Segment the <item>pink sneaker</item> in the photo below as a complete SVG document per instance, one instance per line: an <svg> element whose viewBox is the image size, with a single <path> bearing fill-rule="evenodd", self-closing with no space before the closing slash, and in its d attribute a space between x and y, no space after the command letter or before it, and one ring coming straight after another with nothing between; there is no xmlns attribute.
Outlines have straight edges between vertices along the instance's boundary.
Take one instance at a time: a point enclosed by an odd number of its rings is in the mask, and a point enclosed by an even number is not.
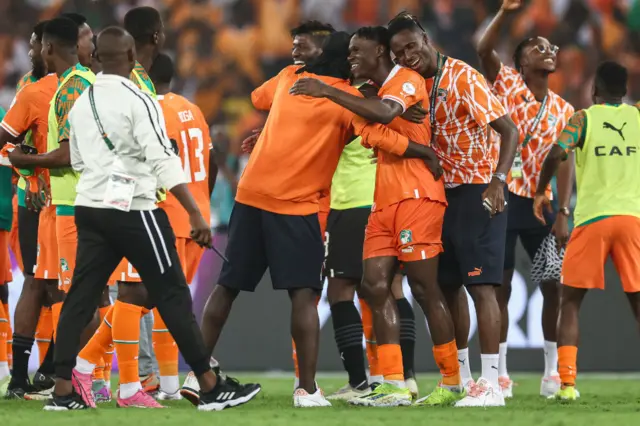
<svg viewBox="0 0 640 426"><path fill-rule="evenodd" d="M131 397L124 399L120 398L120 394L118 390L117 397L117 407L122 408L166 408L158 403L155 399L144 391L141 389Z"/></svg>
<svg viewBox="0 0 640 426"><path fill-rule="evenodd" d="M85 403L91 408L96 408L96 404L93 396L92 389L92 374L84 374L79 372L75 369L73 369L72 374L72 384L75 390L82 398Z"/></svg>

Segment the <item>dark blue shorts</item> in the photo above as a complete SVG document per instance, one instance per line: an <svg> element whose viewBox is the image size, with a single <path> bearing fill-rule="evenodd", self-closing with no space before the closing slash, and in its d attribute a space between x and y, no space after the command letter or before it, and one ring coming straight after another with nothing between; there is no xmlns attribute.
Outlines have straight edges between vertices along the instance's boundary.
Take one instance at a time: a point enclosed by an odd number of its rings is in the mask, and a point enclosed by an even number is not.
<svg viewBox="0 0 640 426"><path fill-rule="evenodd" d="M550 234L551 226L555 220L555 214L549 214L545 212L546 225L540 224L533 214L533 199L524 197L509 193L508 217L507 230L505 253L504 270L514 269L515 265L516 248L518 237L531 260L533 260L535 255L546 237Z"/></svg>
<svg viewBox="0 0 640 426"><path fill-rule="evenodd" d="M228 243L225 254L229 262L224 262L218 283L232 289L244 291L254 291L268 268L274 289L291 290L301 288L310 288L321 291L323 284L321 275L324 258L324 248L317 214L302 216L278 214L236 202L231 213L229 226Z"/></svg>
<svg viewBox="0 0 640 426"><path fill-rule="evenodd" d="M482 195L488 185L484 184L464 184L454 188L445 190L448 204L444 219L442 240L444 252L440 255L438 276L440 285L445 289L456 289L463 285L472 285L481 284L498 285L502 283L507 223L509 204L502 213L491 217L488 211L484 209ZM505 200L509 201L507 189L505 187Z"/></svg>

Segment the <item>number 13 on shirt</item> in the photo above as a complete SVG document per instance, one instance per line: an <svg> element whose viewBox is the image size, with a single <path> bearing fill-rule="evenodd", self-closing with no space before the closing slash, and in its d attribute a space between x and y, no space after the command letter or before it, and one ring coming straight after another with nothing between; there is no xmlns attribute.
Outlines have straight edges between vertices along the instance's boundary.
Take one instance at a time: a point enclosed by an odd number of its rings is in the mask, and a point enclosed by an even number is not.
<svg viewBox="0 0 640 426"><path fill-rule="evenodd" d="M204 135L202 129L195 127L186 130L182 130L180 134L183 146L182 154L182 158L185 175L188 183L204 181L207 177L207 169L205 165L209 162L207 158L205 162L204 141ZM212 147L207 146L207 150Z"/></svg>

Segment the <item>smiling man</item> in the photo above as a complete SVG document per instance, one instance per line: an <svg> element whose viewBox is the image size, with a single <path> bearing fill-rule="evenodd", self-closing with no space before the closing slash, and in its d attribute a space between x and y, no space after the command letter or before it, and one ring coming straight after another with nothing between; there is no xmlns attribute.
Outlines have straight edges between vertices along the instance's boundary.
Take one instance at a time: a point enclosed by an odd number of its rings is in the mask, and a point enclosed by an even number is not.
<svg viewBox="0 0 640 426"><path fill-rule="evenodd" d="M500 311L494 287L501 284L507 216L501 213L506 207L506 177L514 158L518 135L516 127L480 73L464 62L443 55L434 48L417 19L406 13L401 13L389 23L391 49L399 64L417 71L426 81L426 88L430 96L430 118L433 131L432 146L442 161L448 206L445 214L442 234L444 253L439 257L438 280L448 298L454 319L458 318L458 310L467 309L463 286L467 287L476 306L482 357L482 377L466 398L458 402L458 406L504 406L504 401L498 382L498 355L500 331ZM489 125L501 135L500 158L495 170L487 139Z"/></svg>
<svg viewBox="0 0 640 426"><path fill-rule="evenodd" d="M479 41L478 50L485 76L493 85L493 91L501 101L518 128L519 140L516 158L507 178L509 193L509 205L503 280L498 299L500 305L502 322L499 353L500 357L499 368L500 384L506 398L512 397L512 383L507 371L507 338L509 323L508 304L511 292L511 282L514 272L516 245L518 237L533 263L532 274L533 281L539 285L544 298L542 314L542 326L544 337L545 369L539 393L543 396L551 396L559 389L560 379L557 370L556 328L559 299L558 285L563 253L558 254L554 234L568 234L569 204L572 193L573 161L563 162L558 174L559 214L555 219L548 214L546 225L539 223L532 214L533 199L539 184L542 163L573 113L575 109L557 94L549 89L549 76L555 72L558 48L543 37L533 37L525 39L517 46L513 57L515 69L503 64L494 49L498 42L501 29L507 17L520 8L522 2L518 0L504 0L502 7ZM551 186L543 189L551 197Z"/></svg>

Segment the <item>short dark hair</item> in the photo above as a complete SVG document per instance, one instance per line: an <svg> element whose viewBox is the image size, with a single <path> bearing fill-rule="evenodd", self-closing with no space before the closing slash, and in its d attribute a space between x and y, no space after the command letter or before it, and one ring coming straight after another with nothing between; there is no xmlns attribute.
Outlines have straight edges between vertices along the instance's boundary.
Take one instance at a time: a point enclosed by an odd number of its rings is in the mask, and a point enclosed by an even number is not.
<svg viewBox="0 0 640 426"><path fill-rule="evenodd" d="M48 20L44 20L37 23L33 28L33 32L36 36L37 41L41 42L43 37L44 29L46 25L49 21Z"/></svg>
<svg viewBox="0 0 640 426"><path fill-rule="evenodd" d="M597 88L606 91L606 94L615 97L623 97L627 95L628 72L626 68L617 62L611 61L606 61L599 65L596 71L595 79Z"/></svg>
<svg viewBox="0 0 640 426"><path fill-rule="evenodd" d="M78 13L70 12L68 13L64 13L59 16L62 17L67 18L73 21L79 27L87 23L87 21L86 17Z"/></svg>
<svg viewBox="0 0 640 426"><path fill-rule="evenodd" d="M136 7L127 12L124 18L124 27L132 36L137 43L143 42L150 43L154 34L155 33L161 30L162 20L159 12L155 8L149 7Z"/></svg>
<svg viewBox="0 0 640 426"><path fill-rule="evenodd" d="M298 26L292 29L290 32L291 37L293 38L299 35L307 35L311 36L316 44L320 45L321 47L328 37L336 31L332 25L315 20L310 20L302 23Z"/></svg>
<svg viewBox="0 0 640 426"><path fill-rule="evenodd" d="M522 66L521 62L522 58L522 54L525 48L530 45L533 41L537 40L537 37L529 37L524 39L516 46L513 57L514 66L516 70L520 72Z"/></svg>
<svg viewBox="0 0 640 426"><path fill-rule="evenodd" d="M417 18L413 15L406 11L402 11L389 21L387 27L389 34L389 39L401 31L408 30L416 32L426 33L425 29L422 26Z"/></svg>
<svg viewBox="0 0 640 426"><path fill-rule="evenodd" d="M149 76L154 84L170 84L175 72L174 65L172 60L167 54L163 53L159 53L156 57L149 71Z"/></svg>
<svg viewBox="0 0 640 426"><path fill-rule="evenodd" d="M59 17L51 20L46 23L43 30L43 37L45 36L50 37L66 47L76 47L78 43L78 27L76 23L70 19L63 17Z"/></svg>
<svg viewBox="0 0 640 426"><path fill-rule="evenodd" d="M359 29L352 36L374 41L388 49L389 49L390 45L390 40L389 33L388 29L382 26L377 26L371 27L363 27Z"/></svg>

